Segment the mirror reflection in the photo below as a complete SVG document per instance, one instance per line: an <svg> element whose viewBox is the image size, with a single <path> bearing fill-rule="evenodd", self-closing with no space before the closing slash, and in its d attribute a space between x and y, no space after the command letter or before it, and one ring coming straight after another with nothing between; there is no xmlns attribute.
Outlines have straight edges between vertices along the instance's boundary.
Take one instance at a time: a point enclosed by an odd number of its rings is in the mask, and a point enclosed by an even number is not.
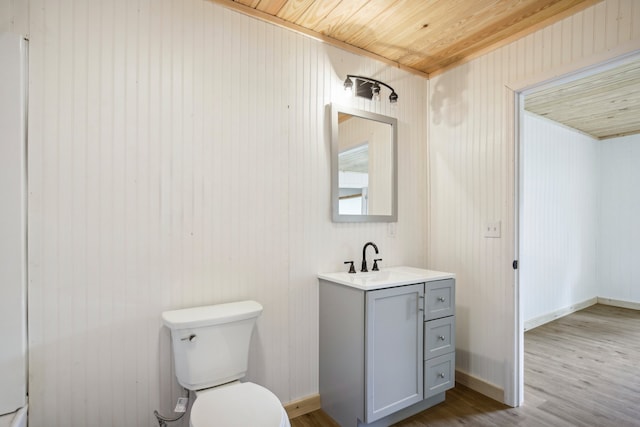
<svg viewBox="0 0 640 427"><path fill-rule="evenodd" d="M334 186L334 221L396 221L396 149L395 145L396 119L345 107L333 106L333 116Z"/></svg>

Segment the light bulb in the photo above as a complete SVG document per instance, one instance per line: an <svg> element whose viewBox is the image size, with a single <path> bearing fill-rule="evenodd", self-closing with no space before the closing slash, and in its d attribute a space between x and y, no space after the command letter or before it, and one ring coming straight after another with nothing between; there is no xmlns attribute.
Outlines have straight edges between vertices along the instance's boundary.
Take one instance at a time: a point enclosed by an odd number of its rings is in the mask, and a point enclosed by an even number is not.
<svg viewBox="0 0 640 427"><path fill-rule="evenodd" d="M352 80L348 77L347 77L344 82L344 88L347 93L348 96L352 96L353 94L353 84Z"/></svg>
<svg viewBox="0 0 640 427"><path fill-rule="evenodd" d="M377 84L379 83L374 83L374 85L372 87L372 99L375 101L380 101L380 86Z"/></svg>

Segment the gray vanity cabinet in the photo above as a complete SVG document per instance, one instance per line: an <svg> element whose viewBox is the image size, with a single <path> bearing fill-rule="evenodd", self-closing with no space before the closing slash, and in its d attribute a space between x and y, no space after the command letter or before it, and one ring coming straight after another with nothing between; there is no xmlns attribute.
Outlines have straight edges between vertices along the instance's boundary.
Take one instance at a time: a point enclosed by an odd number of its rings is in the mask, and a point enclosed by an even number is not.
<svg viewBox="0 0 640 427"><path fill-rule="evenodd" d="M323 281L320 287L320 393L324 410L343 426L367 425L423 400L424 396L424 283L365 291Z"/></svg>
<svg viewBox="0 0 640 427"><path fill-rule="evenodd" d="M319 385L322 408L343 427L379 427L388 426L445 400L445 390L453 386L455 362L454 279L405 284L370 290L360 289L320 278L319 291Z"/></svg>

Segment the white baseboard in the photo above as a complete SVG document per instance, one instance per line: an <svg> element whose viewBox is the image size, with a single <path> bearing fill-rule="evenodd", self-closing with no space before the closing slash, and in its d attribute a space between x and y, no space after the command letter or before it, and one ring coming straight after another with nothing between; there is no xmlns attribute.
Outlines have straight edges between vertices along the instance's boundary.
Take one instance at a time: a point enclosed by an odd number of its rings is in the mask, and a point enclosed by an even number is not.
<svg viewBox="0 0 640 427"><path fill-rule="evenodd" d="M640 303L613 299L601 297L597 297L597 302L600 304L618 307L632 309L636 310L640 310Z"/></svg>
<svg viewBox="0 0 640 427"><path fill-rule="evenodd" d="M455 374L456 376L455 381L471 389L489 397L499 402L504 403L504 389L496 385L474 376L459 370L456 370Z"/></svg>
<svg viewBox="0 0 640 427"><path fill-rule="evenodd" d="M594 297L589 299L572 305L532 319L528 320L524 322L524 330L527 331L567 315L591 306L600 302L600 298Z"/></svg>

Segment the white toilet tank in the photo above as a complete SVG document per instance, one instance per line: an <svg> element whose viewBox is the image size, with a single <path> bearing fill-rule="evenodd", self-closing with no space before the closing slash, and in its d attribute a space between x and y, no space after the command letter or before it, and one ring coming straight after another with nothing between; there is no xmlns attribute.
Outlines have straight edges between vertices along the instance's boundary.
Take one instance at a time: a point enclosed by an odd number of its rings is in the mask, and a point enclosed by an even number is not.
<svg viewBox="0 0 640 427"><path fill-rule="evenodd" d="M254 301L237 302L169 311L162 313L163 322L171 331L176 377L181 385L190 390L198 390L216 386L244 377L247 370L251 335L257 318L262 312L262 305Z"/></svg>

